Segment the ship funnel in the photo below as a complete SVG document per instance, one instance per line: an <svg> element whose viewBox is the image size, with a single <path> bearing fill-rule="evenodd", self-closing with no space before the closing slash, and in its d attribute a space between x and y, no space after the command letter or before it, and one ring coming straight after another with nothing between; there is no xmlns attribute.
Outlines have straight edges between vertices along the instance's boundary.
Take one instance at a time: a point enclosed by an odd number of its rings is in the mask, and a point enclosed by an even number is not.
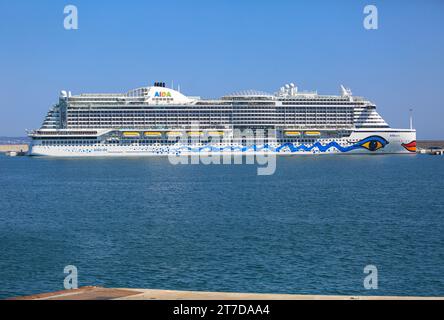
<svg viewBox="0 0 444 320"><path fill-rule="evenodd" d="M164 89L166 85L165 82L155 82L154 85L156 87L164 87Z"/></svg>

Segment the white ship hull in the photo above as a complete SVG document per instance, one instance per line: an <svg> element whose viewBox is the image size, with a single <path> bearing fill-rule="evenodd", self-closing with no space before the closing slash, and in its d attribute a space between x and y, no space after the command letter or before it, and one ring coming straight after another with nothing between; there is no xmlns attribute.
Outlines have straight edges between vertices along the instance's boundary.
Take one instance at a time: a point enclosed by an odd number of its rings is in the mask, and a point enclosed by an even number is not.
<svg viewBox="0 0 444 320"><path fill-rule="evenodd" d="M241 154L245 155L263 153L281 155L326 154L415 154L416 148L416 130L389 129L380 131L374 130L356 130L347 138L315 139L312 144L271 142L267 144L263 143L246 147L246 146L223 143L214 144L208 143L198 143L190 145L177 144L171 145L154 144L150 145L135 144L127 145L96 144L90 145L59 145L42 145L38 141L34 141L30 148L29 154L33 156L74 157L134 157L180 155L191 155L196 154L205 155L228 154Z"/></svg>

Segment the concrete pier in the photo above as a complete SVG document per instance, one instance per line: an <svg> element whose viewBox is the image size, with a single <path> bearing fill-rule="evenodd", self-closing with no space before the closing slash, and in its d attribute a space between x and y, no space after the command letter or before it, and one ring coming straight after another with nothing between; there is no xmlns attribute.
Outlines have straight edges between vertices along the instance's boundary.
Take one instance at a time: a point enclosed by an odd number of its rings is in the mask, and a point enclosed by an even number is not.
<svg viewBox="0 0 444 320"><path fill-rule="evenodd" d="M434 141L430 140L431 141L418 141L417 144L417 153L423 154L438 155L443 155L444 153L444 141L440 141L438 140Z"/></svg>
<svg viewBox="0 0 444 320"><path fill-rule="evenodd" d="M11 145L5 144L7 145L0 145L0 153L17 152L27 152L29 147L28 146L27 144L21 144Z"/></svg>
<svg viewBox="0 0 444 320"><path fill-rule="evenodd" d="M94 287L84 287L74 290L68 290L13 298L13 300L444 300L444 297L426 297L404 296L343 296L284 294L269 294L247 293L217 292L183 291L169 290L147 289L112 288Z"/></svg>

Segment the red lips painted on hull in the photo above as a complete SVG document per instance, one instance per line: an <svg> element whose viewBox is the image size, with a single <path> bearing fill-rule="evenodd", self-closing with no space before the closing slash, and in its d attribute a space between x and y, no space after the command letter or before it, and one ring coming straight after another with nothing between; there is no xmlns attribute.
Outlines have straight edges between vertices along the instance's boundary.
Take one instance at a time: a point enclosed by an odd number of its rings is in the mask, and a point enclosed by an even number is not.
<svg viewBox="0 0 444 320"><path fill-rule="evenodd" d="M413 141L407 144L402 143L402 146L407 150L411 152L416 152L416 141Z"/></svg>

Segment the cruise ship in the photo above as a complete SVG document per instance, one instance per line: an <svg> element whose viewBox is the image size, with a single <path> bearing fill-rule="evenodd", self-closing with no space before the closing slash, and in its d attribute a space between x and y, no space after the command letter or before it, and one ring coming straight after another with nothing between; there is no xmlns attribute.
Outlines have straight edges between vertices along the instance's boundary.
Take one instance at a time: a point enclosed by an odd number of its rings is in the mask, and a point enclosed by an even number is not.
<svg viewBox="0 0 444 320"><path fill-rule="evenodd" d="M252 154L261 153L286 154L384 154L389 153L410 154L416 152L416 133L414 129L392 129L377 112L375 104L365 98L352 95L351 90L342 86L338 95L322 95L315 92L301 91L292 83L283 86L273 94L255 90L249 90L232 93L217 99L206 99L182 94L179 89L169 88L162 82L155 82L152 86L142 87L123 93L104 93L72 95L70 91L61 91L58 102L48 112L41 127L27 133L32 139L29 154L36 156L72 157L83 156L151 156L220 153Z"/></svg>

